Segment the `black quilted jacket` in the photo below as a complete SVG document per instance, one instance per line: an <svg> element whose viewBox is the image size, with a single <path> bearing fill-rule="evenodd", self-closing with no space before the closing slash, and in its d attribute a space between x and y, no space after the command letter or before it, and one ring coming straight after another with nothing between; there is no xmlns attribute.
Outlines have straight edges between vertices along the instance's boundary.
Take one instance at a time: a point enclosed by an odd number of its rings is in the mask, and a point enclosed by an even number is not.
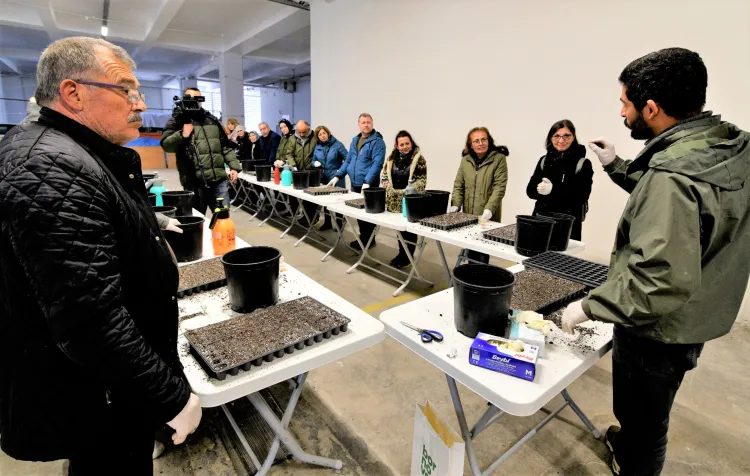
<svg viewBox="0 0 750 476"><path fill-rule="evenodd" d="M0 143L0 427L2 451L21 460L51 460L65 458L87 446L87 440L106 419L108 401L133 409L143 419L132 423L160 427L182 410L190 395L177 354L177 268L146 197L139 155L132 150L111 144L87 128L45 107L38 122L15 127Z"/></svg>

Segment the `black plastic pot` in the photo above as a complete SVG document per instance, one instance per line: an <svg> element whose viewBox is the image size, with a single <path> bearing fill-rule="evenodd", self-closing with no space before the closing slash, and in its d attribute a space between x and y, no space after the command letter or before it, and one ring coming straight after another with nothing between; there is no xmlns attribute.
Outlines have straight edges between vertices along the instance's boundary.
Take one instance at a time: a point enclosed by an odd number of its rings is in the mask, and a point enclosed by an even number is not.
<svg viewBox="0 0 750 476"><path fill-rule="evenodd" d="M555 225L555 221L551 219L539 216L518 215L516 225L515 244L515 248L518 253L524 256L533 256L548 251L552 232Z"/></svg>
<svg viewBox="0 0 750 476"><path fill-rule="evenodd" d="M547 218L549 218L555 221L549 245L549 250L556 251L565 251L568 246L573 225L575 221L575 217L567 214L552 212L540 212L535 215L537 216Z"/></svg>
<svg viewBox="0 0 750 476"><path fill-rule="evenodd" d="M504 337L509 318L510 302L515 281L515 277L512 272L496 266L485 264L462 264L453 269L454 291L454 320L457 330L468 337L473 338L480 332L500 337Z"/></svg>
<svg viewBox="0 0 750 476"><path fill-rule="evenodd" d="M308 171L292 171L293 187L295 189L304 189L309 188L309 178L310 176Z"/></svg>
<svg viewBox="0 0 750 476"><path fill-rule="evenodd" d="M365 209L367 213L381 213L385 212L386 192L385 188L374 187L365 189L362 192L365 202Z"/></svg>
<svg viewBox="0 0 750 476"><path fill-rule="evenodd" d="M421 194L412 194L410 195L405 195L407 211L407 220L413 223L428 217L431 210L430 206L433 202L430 196Z"/></svg>
<svg viewBox="0 0 750 476"><path fill-rule="evenodd" d="M179 233L166 230L164 234L175 255L178 262L188 262L200 259L203 255L203 231L204 217L186 216L179 216L174 216L180 223L179 228L183 229L183 233Z"/></svg>
<svg viewBox="0 0 750 476"><path fill-rule="evenodd" d="M267 182L271 181L272 174L271 173L272 169L272 165L255 165L256 179L260 182Z"/></svg>
<svg viewBox="0 0 750 476"><path fill-rule="evenodd" d="M191 191L166 191L161 194L163 203L163 206L174 206L176 209L176 216L192 216L192 204L194 193Z"/></svg>
<svg viewBox="0 0 750 476"><path fill-rule="evenodd" d="M446 213L449 205L450 196L450 192L438 190L426 190L424 194L432 196L431 204L432 211L430 212L430 216L434 216L441 215Z"/></svg>
<svg viewBox="0 0 750 476"><path fill-rule="evenodd" d="M315 168L308 170L309 174L309 187L317 187L321 185L321 170L318 168Z"/></svg>
<svg viewBox="0 0 750 476"><path fill-rule="evenodd" d="M175 217L176 213L176 208L172 206L154 206L152 207L155 213L160 213L166 216L171 217Z"/></svg>
<svg viewBox="0 0 750 476"><path fill-rule="evenodd" d="M156 194L150 193L148 193L148 198L152 206L156 206Z"/></svg>
<svg viewBox="0 0 750 476"><path fill-rule="evenodd" d="M225 254L221 258L227 279L227 283L230 305L235 312L248 313L260 308L274 305L278 302L279 286L279 263L281 255L280 251L271 247L258 246L254 247L236 249Z"/></svg>
<svg viewBox="0 0 750 476"><path fill-rule="evenodd" d="M243 161L242 162L242 168L244 172L251 172L255 171L255 167L259 165L267 165L265 161L261 160L245 160Z"/></svg>

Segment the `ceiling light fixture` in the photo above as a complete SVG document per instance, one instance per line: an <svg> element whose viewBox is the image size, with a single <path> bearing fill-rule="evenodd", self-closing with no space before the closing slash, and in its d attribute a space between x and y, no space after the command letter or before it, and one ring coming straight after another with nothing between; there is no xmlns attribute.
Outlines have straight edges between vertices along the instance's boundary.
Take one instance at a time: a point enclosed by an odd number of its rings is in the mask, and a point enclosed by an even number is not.
<svg viewBox="0 0 750 476"><path fill-rule="evenodd" d="M103 13L102 18L101 35L105 37L108 35L108 18L109 14L110 0L103 0Z"/></svg>
<svg viewBox="0 0 750 476"><path fill-rule="evenodd" d="M101 35L105 37L108 35L108 27L105 25L104 24L101 28Z"/></svg>

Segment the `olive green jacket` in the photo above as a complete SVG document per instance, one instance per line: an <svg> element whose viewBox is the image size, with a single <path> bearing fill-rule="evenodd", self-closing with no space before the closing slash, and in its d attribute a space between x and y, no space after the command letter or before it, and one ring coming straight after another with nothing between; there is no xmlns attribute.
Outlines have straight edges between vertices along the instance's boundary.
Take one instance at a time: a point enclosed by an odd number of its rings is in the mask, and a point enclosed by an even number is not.
<svg viewBox="0 0 750 476"><path fill-rule="evenodd" d="M665 343L701 343L727 334L735 320L745 293L750 272L750 186L746 185L750 170L750 134L708 112L680 123L648 142L636 159L631 162L617 158L605 168L613 181L631 194L618 226L607 282L591 291L582 304L584 312L592 319L624 325L633 334Z"/></svg>
<svg viewBox="0 0 750 476"><path fill-rule="evenodd" d="M311 129L307 141L303 146L302 139L296 136L296 135L289 138L290 146L288 146L287 154L285 157L285 162L300 170L305 170L311 168L312 159L314 154L314 150L317 143L317 138Z"/></svg>
<svg viewBox="0 0 750 476"><path fill-rule="evenodd" d="M505 194L508 178L508 169L505 155L493 150L488 153L477 170L475 159L472 155L464 155L461 160L455 180L451 202L452 205L463 209L465 213L476 215L482 215L485 209L492 211L492 220L501 221L502 201Z"/></svg>
<svg viewBox="0 0 750 476"><path fill-rule="evenodd" d="M296 138L294 134L288 136L283 136L282 134L279 144L276 155L276 160L280 160L285 163L288 163L288 157L294 145L294 142Z"/></svg>

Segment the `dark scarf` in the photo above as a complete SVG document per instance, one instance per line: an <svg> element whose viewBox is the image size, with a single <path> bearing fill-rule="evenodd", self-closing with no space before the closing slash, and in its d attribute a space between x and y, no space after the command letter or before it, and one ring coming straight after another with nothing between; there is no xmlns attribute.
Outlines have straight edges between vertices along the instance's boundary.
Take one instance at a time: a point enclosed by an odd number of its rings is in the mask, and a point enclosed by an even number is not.
<svg viewBox="0 0 750 476"><path fill-rule="evenodd" d="M586 149L584 145L578 144L576 145L574 144L566 150L562 152L558 151L554 148L547 152L546 156L549 161L553 163L561 159L570 160L578 160L586 156Z"/></svg>

